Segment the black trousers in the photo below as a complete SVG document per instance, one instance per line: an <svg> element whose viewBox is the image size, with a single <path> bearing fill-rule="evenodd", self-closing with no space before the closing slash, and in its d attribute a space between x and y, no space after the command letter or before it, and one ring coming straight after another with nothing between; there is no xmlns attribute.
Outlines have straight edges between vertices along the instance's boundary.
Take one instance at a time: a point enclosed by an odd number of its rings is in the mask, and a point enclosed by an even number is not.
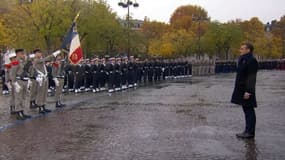
<svg viewBox="0 0 285 160"><path fill-rule="evenodd" d="M143 82L146 83L147 81L147 70L145 70L142 72Z"/></svg>
<svg viewBox="0 0 285 160"><path fill-rule="evenodd" d="M129 70L127 73L127 79L128 85L133 85L134 83L134 71L133 70Z"/></svg>
<svg viewBox="0 0 285 160"><path fill-rule="evenodd" d="M74 89L74 74L73 73L69 73L68 76L68 88L70 89Z"/></svg>
<svg viewBox="0 0 285 160"><path fill-rule="evenodd" d="M87 73L85 76L85 88L90 88L91 84L92 84L92 80L93 76L91 73Z"/></svg>
<svg viewBox="0 0 285 160"><path fill-rule="evenodd" d="M93 89L98 89L99 87L99 73L95 72L97 73L93 73L92 83L93 81L92 85L93 83Z"/></svg>
<svg viewBox="0 0 285 160"><path fill-rule="evenodd" d="M4 91L8 91L9 90L6 84L5 83L5 72L3 69L3 72L1 71L2 76L1 74L2 80L2 90Z"/></svg>
<svg viewBox="0 0 285 160"><path fill-rule="evenodd" d="M114 89L115 81L115 74L116 73L112 72L113 73L109 72L108 86L108 89Z"/></svg>
<svg viewBox="0 0 285 160"><path fill-rule="evenodd" d="M254 107L244 106L242 106L245 116L245 124L246 122L245 132L255 135L256 118L256 116L255 112Z"/></svg>
<svg viewBox="0 0 285 160"><path fill-rule="evenodd" d="M114 82L115 88L120 88L121 87L122 77L121 72L117 71L114 73Z"/></svg>
<svg viewBox="0 0 285 160"><path fill-rule="evenodd" d="M82 76L81 76L77 73L75 76L75 89L80 89L81 85L82 87L82 82L85 82L81 79L83 79Z"/></svg>
<svg viewBox="0 0 285 160"><path fill-rule="evenodd" d="M149 82L153 82L153 77L154 73L152 69L148 70L148 80Z"/></svg>
<svg viewBox="0 0 285 160"><path fill-rule="evenodd" d="M104 88L106 84L107 78L108 77L105 71L100 71L98 75L100 77L98 77L100 88Z"/></svg>

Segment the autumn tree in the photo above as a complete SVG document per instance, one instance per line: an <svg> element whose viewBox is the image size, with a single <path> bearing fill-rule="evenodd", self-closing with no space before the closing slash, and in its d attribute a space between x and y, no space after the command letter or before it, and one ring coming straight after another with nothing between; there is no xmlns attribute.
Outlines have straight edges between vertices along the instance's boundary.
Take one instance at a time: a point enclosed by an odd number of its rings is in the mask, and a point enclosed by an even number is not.
<svg viewBox="0 0 285 160"><path fill-rule="evenodd" d="M9 29L11 38L13 36L12 47L18 47L20 46L30 50L37 47L46 49L48 51L59 47L59 43L64 34L71 22L70 13L72 12L68 12L66 6L67 1L61 0L49 0L45 1L41 0L35 0L30 4L15 4L11 7L9 11L5 16L5 23Z"/></svg>
<svg viewBox="0 0 285 160"><path fill-rule="evenodd" d="M265 38L259 39L259 41L254 45L259 48L256 48L257 51L254 53L258 53L257 54L260 59L267 59L276 58L280 58L282 53L282 46L279 44L282 44L282 42L280 38L272 36L273 35L268 35L268 37L263 37Z"/></svg>
<svg viewBox="0 0 285 160"><path fill-rule="evenodd" d="M150 54L155 56L166 57L168 57L189 56L194 53L194 45L195 45L194 41L194 37L195 37L194 33L188 32L183 29L179 29L181 30L173 30L169 32L167 32L159 39L154 39L151 41L150 50Z"/></svg>
<svg viewBox="0 0 285 160"><path fill-rule="evenodd" d="M170 19L170 23L172 28L177 29L183 29L190 33L194 33L196 38L195 39L196 47L195 51L199 58L203 52L203 48L200 46L202 46L201 41L202 36L206 33L210 20L207 11L203 8L199 6L191 5L186 5L184 6L178 7L172 15Z"/></svg>
<svg viewBox="0 0 285 160"><path fill-rule="evenodd" d="M184 6L178 7L172 15L170 19L170 22L171 26L177 29L183 29L188 30L192 26L193 22L203 20L209 19L208 14L206 10L199 6L193 5L186 5Z"/></svg>
<svg viewBox="0 0 285 160"><path fill-rule="evenodd" d="M243 32L244 37L244 41L246 41L254 44L255 48L255 52L258 56L262 56L266 54L264 49L263 48L264 43L266 40L265 34L264 25L257 17L254 17L249 20L243 21L240 24L241 28Z"/></svg>
<svg viewBox="0 0 285 160"><path fill-rule="evenodd" d="M282 57L285 58L285 15L283 15L278 22L277 20L276 23L272 24L272 31L273 35L275 38L275 42L278 46L280 50L281 54L282 52Z"/></svg>
<svg viewBox="0 0 285 160"><path fill-rule="evenodd" d="M236 53L239 46L242 40L242 32L238 24L232 23L228 23L224 24L217 22L213 22L209 27L209 29L204 36L202 42L203 40L203 46L206 50L207 54L211 56L217 56L224 59L229 59L230 55L234 55Z"/></svg>
<svg viewBox="0 0 285 160"><path fill-rule="evenodd" d="M5 27L3 23L3 20L0 15L0 47L8 46L10 40L9 39L7 28Z"/></svg>
<svg viewBox="0 0 285 160"><path fill-rule="evenodd" d="M142 34L144 35L145 39L145 43L146 53L149 53L149 49L151 42L152 42L161 38L165 33L169 31L169 25L161 22L153 21L154 22L145 21L143 26L142 29Z"/></svg>

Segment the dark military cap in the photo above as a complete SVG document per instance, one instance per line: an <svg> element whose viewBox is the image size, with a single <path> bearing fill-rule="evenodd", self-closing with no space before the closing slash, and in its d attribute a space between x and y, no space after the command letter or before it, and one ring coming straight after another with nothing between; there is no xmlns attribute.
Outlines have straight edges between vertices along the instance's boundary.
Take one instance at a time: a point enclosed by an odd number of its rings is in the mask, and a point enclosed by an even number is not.
<svg viewBox="0 0 285 160"><path fill-rule="evenodd" d="M32 52L34 53L41 52L41 50L40 49L36 49Z"/></svg>
<svg viewBox="0 0 285 160"><path fill-rule="evenodd" d="M23 49L16 49L15 51L16 53L23 52L25 50Z"/></svg>

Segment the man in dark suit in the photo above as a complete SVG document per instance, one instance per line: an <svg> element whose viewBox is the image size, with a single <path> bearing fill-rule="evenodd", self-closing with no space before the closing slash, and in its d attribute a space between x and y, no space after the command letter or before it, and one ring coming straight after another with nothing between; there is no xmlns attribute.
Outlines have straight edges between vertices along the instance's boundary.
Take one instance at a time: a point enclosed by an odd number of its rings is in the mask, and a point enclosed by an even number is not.
<svg viewBox="0 0 285 160"><path fill-rule="evenodd" d="M245 116L246 126L244 132L241 133L236 135L239 138L254 138L255 134L255 130L256 118L254 107L255 109L257 106L255 91L256 79L256 77L258 69L258 63L256 59L253 55L254 48L252 44L248 43L244 43L241 45L240 52L240 56L238 62L237 74L236 77L235 86L232 97L231 102L242 106Z"/></svg>

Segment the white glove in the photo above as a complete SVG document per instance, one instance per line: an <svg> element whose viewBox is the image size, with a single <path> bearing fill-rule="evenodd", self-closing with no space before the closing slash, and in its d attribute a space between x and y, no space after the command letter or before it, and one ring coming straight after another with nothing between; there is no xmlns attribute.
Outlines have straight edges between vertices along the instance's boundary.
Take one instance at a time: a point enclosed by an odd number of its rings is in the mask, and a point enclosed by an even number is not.
<svg viewBox="0 0 285 160"><path fill-rule="evenodd" d="M9 91L13 90L12 89L11 83L9 82L7 82L6 85Z"/></svg>
<svg viewBox="0 0 285 160"><path fill-rule="evenodd" d="M59 50L58 50L53 53L51 54L55 57L57 57L57 55L58 55L62 52Z"/></svg>
<svg viewBox="0 0 285 160"><path fill-rule="evenodd" d="M39 76L36 78L36 80L39 84L39 86L42 86L43 81L43 77Z"/></svg>
<svg viewBox="0 0 285 160"><path fill-rule="evenodd" d="M28 80L27 86L28 90L30 88L32 84L31 80Z"/></svg>
<svg viewBox="0 0 285 160"><path fill-rule="evenodd" d="M35 58L35 54L30 54L29 57L31 59Z"/></svg>
<svg viewBox="0 0 285 160"><path fill-rule="evenodd" d="M57 87L59 86L59 82L57 78L53 78L54 82Z"/></svg>
<svg viewBox="0 0 285 160"><path fill-rule="evenodd" d="M16 94L17 93L19 93L21 89L21 87L18 82L15 82L14 85Z"/></svg>

